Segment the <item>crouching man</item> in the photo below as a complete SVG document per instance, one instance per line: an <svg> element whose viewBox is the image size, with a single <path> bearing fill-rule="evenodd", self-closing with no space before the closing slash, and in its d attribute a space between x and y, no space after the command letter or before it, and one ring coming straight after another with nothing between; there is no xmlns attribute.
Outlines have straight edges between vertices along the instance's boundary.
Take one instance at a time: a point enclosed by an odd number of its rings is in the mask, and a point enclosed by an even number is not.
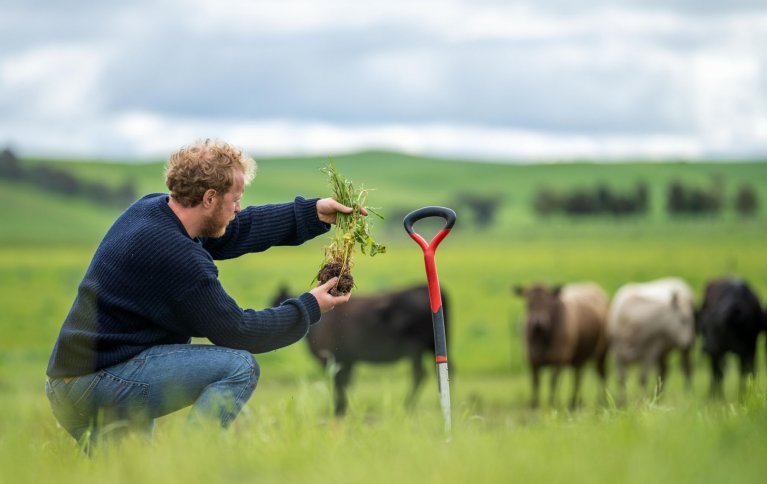
<svg viewBox="0 0 767 484"><path fill-rule="evenodd" d="M227 428L250 397L259 379L259 367L252 355L293 344L307 334L310 325L319 321L321 314L347 301L350 295L335 297L328 293L336 281L331 280L276 307L259 310L241 308L222 288L214 260L233 258L275 246L298 245L329 230L338 212L349 213L351 209L330 198L312 199L296 198L293 202L240 208L240 199L255 173L255 162L242 151L223 142L206 140L181 149L169 158L165 177L169 193L150 194L133 203L114 223L98 247L78 289L78 293L56 341L47 370L46 393L57 421L78 441L87 434L93 441L103 429L120 427L152 429L154 419L191 405L191 418L212 418ZM213 344L189 344L192 337L207 337Z"/></svg>

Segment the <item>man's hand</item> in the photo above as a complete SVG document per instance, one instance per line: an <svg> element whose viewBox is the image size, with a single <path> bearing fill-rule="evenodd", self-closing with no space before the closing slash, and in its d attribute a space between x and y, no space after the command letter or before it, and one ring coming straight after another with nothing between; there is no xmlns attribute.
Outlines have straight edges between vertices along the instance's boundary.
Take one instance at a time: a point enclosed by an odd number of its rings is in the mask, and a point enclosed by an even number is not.
<svg viewBox="0 0 767 484"><path fill-rule="evenodd" d="M325 198L317 201L316 205L318 217L322 222L330 224L336 224L336 216L338 212L347 214L352 212L353 209L342 204L331 198ZM367 210L363 207L360 211L361 214L367 216L368 214Z"/></svg>
<svg viewBox="0 0 767 484"><path fill-rule="evenodd" d="M332 296L329 292L336 284L338 280L338 277L333 277L325 283L316 287L309 291L316 299L320 307L321 313L324 313L333 310L336 305L344 303L348 301L352 293L350 292L342 296Z"/></svg>

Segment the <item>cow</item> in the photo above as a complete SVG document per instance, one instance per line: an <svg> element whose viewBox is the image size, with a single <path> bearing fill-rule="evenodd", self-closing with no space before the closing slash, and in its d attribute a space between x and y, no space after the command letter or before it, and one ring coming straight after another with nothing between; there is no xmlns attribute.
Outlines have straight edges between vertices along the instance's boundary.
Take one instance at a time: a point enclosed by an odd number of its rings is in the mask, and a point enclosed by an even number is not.
<svg viewBox="0 0 767 484"><path fill-rule="evenodd" d="M554 406L557 379L562 368L571 366L574 371L574 384L569 406L573 410L578 404L581 369L587 362L594 361L604 390L606 371L605 363L607 347L606 332L606 320L609 303L609 298L603 289L596 284L584 282L569 284L562 287L549 287L539 284L530 287L514 286L512 289L515 294L526 299L527 315L525 322L525 340L532 381L531 407L536 408L539 403L540 371L543 367L552 366L550 385L550 404Z"/></svg>
<svg viewBox="0 0 767 484"><path fill-rule="evenodd" d="M323 315L319 322L311 326L307 338L308 345L312 355L325 367L334 366L334 399L335 415L340 416L345 413L347 406L346 388L350 382L354 365L359 362L380 363L391 363L404 359L409 360L412 368L412 385L406 399L406 405L410 410L414 407L419 389L425 376L423 354L430 354L433 358L435 352L432 317L428 287L424 284L397 291L370 296L354 296L346 303ZM288 288L282 287L272 303L276 306L290 297ZM441 291L446 333L448 330L448 306L445 291Z"/></svg>
<svg viewBox="0 0 767 484"><path fill-rule="evenodd" d="M626 390L627 370L629 365L636 362L641 362L640 383L645 389L650 371L654 366L658 366L658 375L661 389L666 378L667 368L667 355L673 350L677 349L681 351L682 365L687 387L691 386L692 371L690 359L690 351L694 342L695 330L695 306L692 288L681 278L669 277L643 283L629 283L620 287L614 297L610 307L607 326L610 351L614 354L617 370L619 389L619 403L624 404L626 400Z"/></svg>
<svg viewBox="0 0 767 484"><path fill-rule="evenodd" d="M747 282L737 277L723 277L709 281L705 288L704 297L697 319L697 330L702 334L703 350L710 358L712 376L710 390L712 396L720 398L723 394L722 385L723 381L724 357L726 353L733 353L738 356L740 364L740 392L742 396L745 377L753 374L757 340L761 331L765 330L765 318L758 298Z"/></svg>

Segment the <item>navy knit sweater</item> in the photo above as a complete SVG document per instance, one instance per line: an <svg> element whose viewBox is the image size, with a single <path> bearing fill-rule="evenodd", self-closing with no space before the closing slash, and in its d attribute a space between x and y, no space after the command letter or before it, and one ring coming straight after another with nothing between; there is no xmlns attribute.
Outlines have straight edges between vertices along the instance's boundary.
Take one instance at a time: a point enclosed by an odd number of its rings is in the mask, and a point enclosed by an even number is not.
<svg viewBox="0 0 767 484"><path fill-rule="evenodd" d="M167 194L152 194L144 197L133 204L119 217L101 242L79 287L77 296L64 322L50 359L47 374L51 377L76 376L90 373L128 360L154 345L188 343L191 337L205 337L215 344L257 353L269 351L294 343L307 333L309 326L320 319L320 309L315 297L307 292L276 307L262 310L242 309L224 290L218 279L218 271L213 259L227 259L279 245L298 245L328 230L329 226L318 219L315 199L308 200L298 197L291 203L247 207L230 223L223 237L192 239L169 206Z"/></svg>

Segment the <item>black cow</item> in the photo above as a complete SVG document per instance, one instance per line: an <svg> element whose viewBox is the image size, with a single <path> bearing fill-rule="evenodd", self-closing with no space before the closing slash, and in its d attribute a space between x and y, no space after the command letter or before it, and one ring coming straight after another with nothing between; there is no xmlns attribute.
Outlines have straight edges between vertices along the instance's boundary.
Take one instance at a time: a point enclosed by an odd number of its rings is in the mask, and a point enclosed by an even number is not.
<svg viewBox="0 0 767 484"><path fill-rule="evenodd" d="M410 409L414 406L419 388L425 375L423 360L424 353L434 356L434 337L428 286L422 285L394 292L365 297L354 296L346 303L323 315L321 321L311 326L307 339L312 354L324 367L335 365L334 385L335 389L335 415L344 415L347 405L346 388L350 381L354 364L358 362L389 363L405 358L411 361L413 378L411 389L407 397L406 404ZM288 289L283 287L272 303L276 306L290 297ZM447 301L443 289L442 300L447 332Z"/></svg>
<svg viewBox="0 0 767 484"><path fill-rule="evenodd" d="M741 378L740 387L742 393L744 380L747 375L753 375L757 340L760 332L765 329L764 316L757 296L745 281L737 278L718 278L707 283L703 302L697 318L697 327L703 338L703 351L710 356L712 373L711 394L715 396L722 396L723 363L724 355L730 351L739 357Z"/></svg>

